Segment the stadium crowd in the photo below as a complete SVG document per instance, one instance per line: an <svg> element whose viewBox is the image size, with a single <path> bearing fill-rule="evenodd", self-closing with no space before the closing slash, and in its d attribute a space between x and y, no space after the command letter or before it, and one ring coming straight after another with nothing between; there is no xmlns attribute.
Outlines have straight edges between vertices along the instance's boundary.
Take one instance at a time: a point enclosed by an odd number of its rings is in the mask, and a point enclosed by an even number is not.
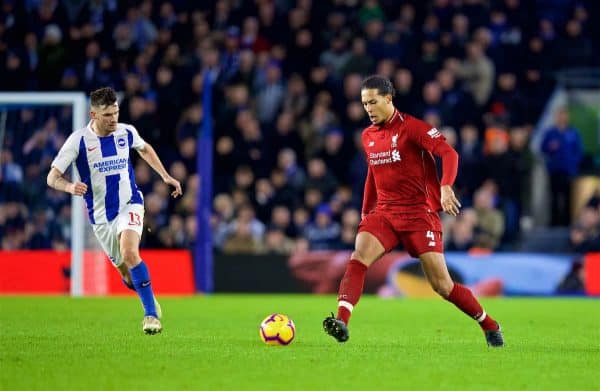
<svg viewBox="0 0 600 391"><path fill-rule="evenodd" d="M396 89L395 104L400 110L422 118L441 131L461 155L456 189L464 208L459 218L445 220L447 250L510 249L518 241L522 220L530 215L531 179L534 156L529 146L531 133L554 86L553 73L559 69L599 65L599 33L590 16L593 1L548 0L526 1L442 0L426 1L346 0L316 1L306 0L126 1L3 0L0 13L0 91L91 91L107 84L122 92L119 121L132 124L156 148L172 175L184 184L184 197L172 201L167 186L156 178L144 162L136 161L136 181L146 197L144 247L192 247L196 230L196 195L200 185L196 167L196 144L199 125L210 116L214 121L215 141L213 233L215 249L225 252L286 253L306 249L352 249L367 168L360 144L360 131L369 123L360 100L361 78L374 72L389 77ZM70 196L46 187L45 179L51 160L71 130L71 107L38 108L22 107L8 111L0 164L0 236L2 249L67 248L70 235ZM569 126L567 115L556 119L556 139L547 141L548 171L559 187L577 175L582 152L576 129ZM595 196L573 229L574 248L600 232L600 209ZM204 113L200 98L205 76L215 83L213 114ZM553 211L553 224L565 226L572 223L557 205Z"/></svg>

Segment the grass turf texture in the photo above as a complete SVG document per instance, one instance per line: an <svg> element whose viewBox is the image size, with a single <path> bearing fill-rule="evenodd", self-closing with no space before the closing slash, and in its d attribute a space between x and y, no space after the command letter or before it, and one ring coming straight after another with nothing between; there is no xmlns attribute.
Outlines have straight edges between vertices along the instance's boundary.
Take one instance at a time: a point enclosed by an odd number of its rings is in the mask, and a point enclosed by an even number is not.
<svg viewBox="0 0 600 391"><path fill-rule="evenodd" d="M478 326L448 303L438 299L384 300L366 296L361 300L350 325L350 341L340 345L322 331L321 321L335 306L335 296L273 295L216 295L190 298L162 298L165 331L158 336L145 336L141 330L142 311L136 297L74 299L66 297L0 297L0 390L83 389L87 390L162 389L278 389L319 390L330 388L341 390L388 389L595 389L600 371L600 302L592 299L496 299L484 301L485 308L502 322L507 343L504 349L489 349ZM260 321L272 311L287 314L296 322L297 337L289 347L267 346L261 342L258 333Z"/></svg>

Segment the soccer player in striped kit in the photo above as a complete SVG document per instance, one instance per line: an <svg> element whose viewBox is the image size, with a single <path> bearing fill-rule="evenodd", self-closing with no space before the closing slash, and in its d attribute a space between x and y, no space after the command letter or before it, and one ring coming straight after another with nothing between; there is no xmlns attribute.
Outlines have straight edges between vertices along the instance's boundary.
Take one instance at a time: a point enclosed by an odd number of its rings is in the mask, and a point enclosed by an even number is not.
<svg viewBox="0 0 600 391"><path fill-rule="evenodd" d="M355 249L347 266L339 288L337 316L327 317L323 322L324 330L339 342L346 342L349 338L348 323L353 310L361 295L367 268L385 253L390 251L402 242L410 255L419 258L427 279L436 292L478 322L485 335L488 346L501 348L504 344L499 324L487 314L468 288L451 280L443 253L442 231L439 210L455 216L459 213L460 204L451 187L457 175L458 155L439 131L422 121L397 110L392 103L394 92L392 84L387 78L375 75L367 78L363 81L361 92L362 103L372 123L361 135L368 165L361 219L355 243ZM442 182L438 179L434 155L442 158Z"/></svg>
<svg viewBox="0 0 600 391"><path fill-rule="evenodd" d="M174 198L182 194L181 184L169 175L152 146L145 142L133 126L118 122L119 108L115 91L108 86L92 92L90 97L91 105L90 115L91 120L86 127L75 131L69 136L51 165L51 169L47 177L47 184L52 188L70 193L84 198L94 233L106 253L121 274L124 282L129 288L136 291L142 303L145 313L141 328L147 334L155 334L162 331L161 310L154 296L147 267L139 255L139 247L143 226L144 210L143 197L136 185L130 154L132 147L159 174L163 181L174 188L171 194ZM64 178L63 174L74 161L81 181L71 182Z"/></svg>

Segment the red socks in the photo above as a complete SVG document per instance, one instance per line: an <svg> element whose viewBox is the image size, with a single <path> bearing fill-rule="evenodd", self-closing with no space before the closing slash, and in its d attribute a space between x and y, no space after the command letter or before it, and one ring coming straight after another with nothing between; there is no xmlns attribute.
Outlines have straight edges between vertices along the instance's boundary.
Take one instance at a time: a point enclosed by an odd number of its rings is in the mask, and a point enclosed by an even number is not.
<svg viewBox="0 0 600 391"><path fill-rule="evenodd" d="M487 315L480 304L469 289L458 283L454 283L454 287L446 299L451 302L462 311L466 314L479 322L481 328L485 331L494 331L498 329L497 322L488 315Z"/></svg>
<svg viewBox="0 0 600 391"><path fill-rule="evenodd" d="M337 318L342 320L347 326L354 307L358 302L362 293L365 277L368 267L360 261L352 259L348 262L345 273L340 284L338 298L338 311ZM450 301L466 314L479 322L480 327L485 331L498 330L497 322L487 314L469 289L458 283L454 283L453 288L446 300Z"/></svg>
<svg viewBox="0 0 600 391"><path fill-rule="evenodd" d="M338 298L338 311L337 318L342 320L347 326L353 309L359 300L362 293L365 277L368 267L358 260L350 260L347 265L345 273L340 284Z"/></svg>

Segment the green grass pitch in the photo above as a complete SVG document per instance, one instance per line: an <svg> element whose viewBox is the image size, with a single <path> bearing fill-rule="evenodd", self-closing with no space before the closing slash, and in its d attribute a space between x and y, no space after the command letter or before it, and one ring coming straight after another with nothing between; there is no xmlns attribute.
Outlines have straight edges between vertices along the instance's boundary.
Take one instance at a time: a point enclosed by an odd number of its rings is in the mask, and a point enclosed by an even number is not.
<svg viewBox="0 0 600 391"><path fill-rule="evenodd" d="M507 345L504 349L489 349L477 325L442 299L381 299L365 296L356 308L350 327L350 341L341 345L322 332L321 321L336 305L335 296L281 295L216 295L189 298L162 298L164 332L156 336L145 336L141 330L141 306L135 297L73 299L66 297L0 297L0 390L134 390L155 389L178 390L256 390L279 389L310 390L401 390L444 389L569 390L600 389L600 301L592 299L539 299L511 298L483 300L486 309L503 323ZM273 312L285 313L296 322L297 337L289 347L266 346L260 340L257 327L264 317Z"/></svg>

